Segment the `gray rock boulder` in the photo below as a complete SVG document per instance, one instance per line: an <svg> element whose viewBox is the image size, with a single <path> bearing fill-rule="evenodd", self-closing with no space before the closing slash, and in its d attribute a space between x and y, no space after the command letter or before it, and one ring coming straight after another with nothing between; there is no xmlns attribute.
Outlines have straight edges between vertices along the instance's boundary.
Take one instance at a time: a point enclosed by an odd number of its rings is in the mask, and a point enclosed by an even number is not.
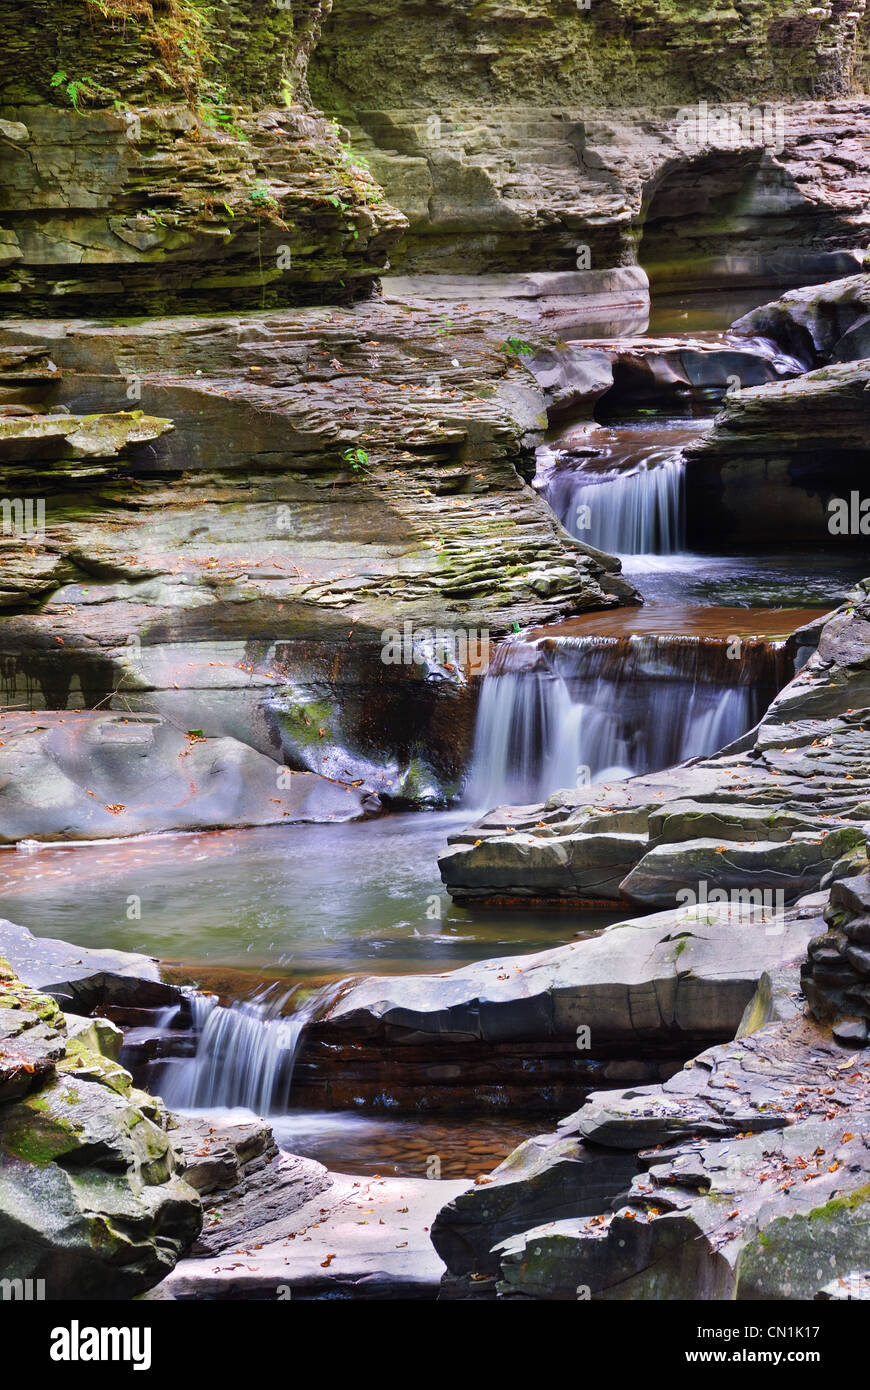
<svg viewBox="0 0 870 1390"><path fill-rule="evenodd" d="M12 1280L44 1280L47 1300L129 1298L160 1281L199 1232L203 1215L196 1192L183 1180L181 1164L169 1137L167 1117L160 1103L133 1088L131 1078L112 1058L92 1049L93 1038L80 1028L70 1038L56 1001L22 984L4 962L0 962L0 1242L3 1253L3 1275ZM10 1029L9 1016L17 1015L19 1027Z"/></svg>
<svg viewBox="0 0 870 1390"><path fill-rule="evenodd" d="M90 1014L96 1009L114 1005L162 1007L182 1001L179 988L161 981L158 963L145 955L107 949L99 950L77 946L58 939L35 936L27 927L0 918L0 955L8 961L20 981L29 987L56 999L65 1011L72 1010L71 1018ZM106 1038L99 1032L106 1020L90 1018L86 1021L100 1039L100 1050L105 1051Z"/></svg>
<svg viewBox="0 0 870 1390"><path fill-rule="evenodd" d="M731 325L735 333L750 336L760 335L773 341L784 351L802 359L806 368L814 368L835 361L851 361L870 356L870 275L862 273L818 285L790 290L778 299L754 309Z"/></svg>
<svg viewBox="0 0 870 1390"><path fill-rule="evenodd" d="M159 716L91 712L47 712L37 717L9 713L3 717L3 746L0 750L0 842L11 843L23 840L93 839L171 830L355 819L378 806L377 799L351 786L332 782L313 773L293 772L248 745L231 738L206 738L199 729L185 733Z"/></svg>
<svg viewBox="0 0 870 1390"><path fill-rule="evenodd" d="M610 1215L562 1220L508 1239L499 1247L502 1271L497 1290L502 1298L558 1300L707 1299L792 1300L811 1299L833 1279L866 1266L870 1252L868 1217L870 1166L865 1138L870 1115L866 1110L850 1114L847 1129L842 1119L802 1121L775 1133L731 1139L668 1156L635 1179L626 1203Z"/></svg>

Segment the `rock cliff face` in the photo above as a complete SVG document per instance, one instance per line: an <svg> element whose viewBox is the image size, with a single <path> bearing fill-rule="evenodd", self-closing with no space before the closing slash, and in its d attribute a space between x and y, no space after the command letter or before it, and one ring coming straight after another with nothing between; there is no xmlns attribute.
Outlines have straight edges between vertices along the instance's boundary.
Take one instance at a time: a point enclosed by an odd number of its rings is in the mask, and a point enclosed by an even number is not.
<svg viewBox="0 0 870 1390"><path fill-rule="evenodd" d="M123 315L164 312L169 307L210 308L350 299L369 290L405 222L325 118L311 108L305 81L308 53L317 28L318 4L258 5L235 0L215 8L193 0L81 0L60 8L46 0L0 6L0 20L9 39L0 71L0 127L5 165L0 207L0 307L6 312Z"/></svg>
<svg viewBox="0 0 870 1390"><path fill-rule="evenodd" d="M830 1028L805 1015L796 960L763 976L733 1040L707 1049L662 1083L594 1092L552 1132L523 1144L483 1183L458 1196L440 1211L432 1229L433 1242L449 1268L442 1289L443 1298L576 1300L677 1299L803 1299L865 1296L870 1248L866 1226L868 1194L868 1068L853 1017ZM811 933L827 917L833 930L812 945L804 976L819 1000L835 979L824 943L865 919L868 881L862 876L835 883L828 906L824 892L807 897L785 916ZM776 934L776 916L762 930ZM747 934L762 929L744 920Z"/></svg>
<svg viewBox="0 0 870 1390"><path fill-rule="evenodd" d="M568 0L537 0L534 6L446 0L424 8L393 0L295 0L280 6L233 0L215 9L198 0L74 0L62 10L48 0L8 1L0 16L10 40L0 78L0 131L8 168L0 208L0 305L12 312L116 315L348 300L366 292L383 271L432 272L602 271L641 260L660 283L775 279L798 284L849 271L849 253L866 243L866 28L863 5L795 6L785 17L773 0L736 10L728 4L625 3L585 9ZM757 113L723 132L717 124L728 101ZM714 107L690 130L683 106L703 100Z"/></svg>
<svg viewBox="0 0 870 1390"><path fill-rule="evenodd" d="M707 96L717 101L839 95L851 92L864 75L867 43L863 4L812 5L808 0L797 0L786 9L775 0L735 7L726 0L616 0L605 7L568 0L437 0L422 7L410 0L333 0L313 61L310 84L316 100L327 108L342 101L355 110L386 104L424 106L463 99L507 105L531 102L624 106L677 103Z"/></svg>
<svg viewBox="0 0 870 1390"><path fill-rule="evenodd" d="M849 270L831 256L865 243L867 104L855 99L866 91L867 26L863 6L794 4L787 13L769 0L750 7L660 0L584 6L569 0L537 0L535 5L447 0L424 8L400 0L335 0L310 64L311 91L321 107L346 122L391 200L407 215L411 227L390 261L404 272L562 270L630 264L639 256L656 282L677 287L741 280L800 284Z"/></svg>
<svg viewBox="0 0 870 1390"><path fill-rule="evenodd" d="M614 560L571 540L525 480L546 421L547 394L510 348L515 323L503 313L373 302L349 309L153 321L132 325L10 321L3 327L7 419L0 421L0 486L8 499L0 548L5 703L58 710L109 701L119 710L169 719L178 731L242 741L279 762L408 801L441 799L455 788L471 738L474 676L485 666L488 643L516 625L637 599ZM437 653L425 633L459 634L466 648Z"/></svg>

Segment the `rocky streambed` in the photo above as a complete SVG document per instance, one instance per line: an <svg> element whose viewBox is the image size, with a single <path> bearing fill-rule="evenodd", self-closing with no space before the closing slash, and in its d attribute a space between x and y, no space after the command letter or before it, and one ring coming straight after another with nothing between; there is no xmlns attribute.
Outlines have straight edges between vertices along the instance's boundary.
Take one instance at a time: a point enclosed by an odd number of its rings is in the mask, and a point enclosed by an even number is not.
<svg viewBox="0 0 870 1390"><path fill-rule="evenodd" d="M0 1289L41 1286L50 1300L811 1300L870 1297L870 586L864 494L869 375L866 29L862 6L644 7L413 6L357 0L258 6L30 1L5 17L9 51L0 69L0 306Z"/></svg>

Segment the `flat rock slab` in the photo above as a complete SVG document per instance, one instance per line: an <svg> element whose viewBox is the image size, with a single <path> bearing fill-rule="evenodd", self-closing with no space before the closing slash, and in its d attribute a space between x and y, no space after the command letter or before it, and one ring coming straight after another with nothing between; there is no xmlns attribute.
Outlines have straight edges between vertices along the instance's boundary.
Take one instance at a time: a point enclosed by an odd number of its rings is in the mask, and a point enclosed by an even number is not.
<svg viewBox="0 0 870 1390"><path fill-rule="evenodd" d="M561 1122L560 1130L564 1135L577 1134L587 1142L612 1148L638 1150L681 1142L688 1136L719 1138L776 1129L813 1115L828 1119L847 1116L851 1107L864 1099L870 1106L870 1062L833 1040L831 1033L800 1015L788 1022L771 1024L752 1034L704 1051L663 1084L592 1093L578 1111Z"/></svg>
<svg viewBox="0 0 870 1390"><path fill-rule="evenodd" d="M467 1183L420 1179L359 1178L333 1173L331 1186L303 1207L250 1233L244 1241L205 1259L184 1259L149 1297L168 1299L389 1299L434 1299L445 1268L432 1246L429 1233L438 1209L465 1189Z"/></svg>
<svg viewBox="0 0 870 1390"><path fill-rule="evenodd" d="M365 979L351 987L314 1028L364 1038L376 1035L398 1042L482 1040L495 1044L517 1039L577 1039L579 1027L589 1028L591 1051L604 1042L716 1037L733 1034L763 972L804 955L807 944L820 927L816 910L793 910L781 916L752 914L729 903L655 914L611 926L596 937L537 954L488 961L437 975Z"/></svg>
<svg viewBox="0 0 870 1390"><path fill-rule="evenodd" d="M739 1137L670 1155L635 1179L625 1204L612 1214L559 1221L510 1238L501 1247L501 1297L575 1301L579 1295L596 1299L811 1299L833 1279L866 1266L870 1252L870 1110L858 1108L844 1118L804 1120L774 1133Z"/></svg>
<svg viewBox="0 0 870 1390"><path fill-rule="evenodd" d="M66 414L36 415L23 418L0 419L0 463L25 462L33 458L45 460L54 457L67 459L114 458L129 448L149 443L174 428L170 419L147 416L141 411L107 414Z"/></svg>
<svg viewBox="0 0 870 1390"><path fill-rule="evenodd" d="M161 981L157 962L145 955L114 950L97 950L76 946L58 939L35 936L27 927L0 918L0 956L9 961L21 981L29 986L57 998L60 1003L81 1014L87 1014L98 1004L115 1003L157 1007L179 1001L181 997L179 989Z"/></svg>
<svg viewBox="0 0 870 1390"><path fill-rule="evenodd" d="M311 821L345 821L363 816L377 801L356 789L307 772L294 773L234 737L207 738L196 729L186 733L158 716L46 711L36 715L7 714L2 719L3 745L0 749L0 842L100 839L167 831Z"/></svg>
<svg viewBox="0 0 870 1390"><path fill-rule="evenodd" d="M667 907L685 886L696 883L714 883L717 891L767 894L769 901L775 902L775 893L790 901L803 893L812 892L838 861L851 850L865 845L864 828L842 826L835 829L798 832L788 840L740 840L707 838L687 839L678 844L658 844L649 849L640 862L626 877L621 886L623 892L629 899L660 907Z"/></svg>

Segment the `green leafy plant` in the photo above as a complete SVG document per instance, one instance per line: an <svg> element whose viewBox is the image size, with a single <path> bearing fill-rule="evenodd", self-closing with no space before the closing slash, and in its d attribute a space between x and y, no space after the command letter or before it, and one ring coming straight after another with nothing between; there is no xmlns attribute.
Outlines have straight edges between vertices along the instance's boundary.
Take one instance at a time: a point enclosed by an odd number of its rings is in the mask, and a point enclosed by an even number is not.
<svg viewBox="0 0 870 1390"><path fill-rule="evenodd" d="M515 335L510 335L501 346L501 350L512 356L518 357L528 355L532 355L535 351L533 345Z"/></svg>
<svg viewBox="0 0 870 1390"><path fill-rule="evenodd" d="M253 186L249 193L250 200L258 207L267 207L273 209L277 209L278 205L273 193L265 184L260 183Z"/></svg>
<svg viewBox="0 0 870 1390"><path fill-rule="evenodd" d="M65 70L58 70L51 77L50 84L53 89L63 87L75 111L80 112L82 100L92 99L97 96L112 97L111 91L100 84L86 78L77 79L69 77Z"/></svg>
<svg viewBox="0 0 870 1390"><path fill-rule="evenodd" d="M364 448L351 446L344 451L343 457L346 463L348 463L352 471L356 473L365 472L370 472L369 463L369 456Z"/></svg>
<svg viewBox="0 0 870 1390"><path fill-rule="evenodd" d="M222 131L243 142L247 142L247 135L238 123L235 111L229 101L223 88L204 81L202 95L198 108L200 118L209 129Z"/></svg>

